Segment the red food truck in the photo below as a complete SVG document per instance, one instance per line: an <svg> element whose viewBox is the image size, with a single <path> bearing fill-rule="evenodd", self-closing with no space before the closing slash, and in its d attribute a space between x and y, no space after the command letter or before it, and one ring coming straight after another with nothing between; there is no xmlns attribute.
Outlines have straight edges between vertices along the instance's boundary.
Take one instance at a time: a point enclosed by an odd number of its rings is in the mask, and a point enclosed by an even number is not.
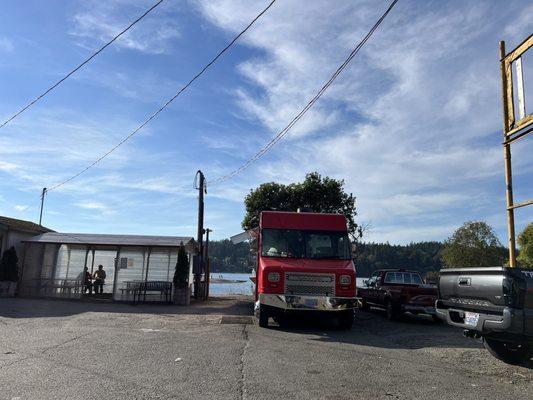
<svg viewBox="0 0 533 400"><path fill-rule="evenodd" d="M285 212L263 211L260 217L260 224L257 234L258 245L255 293L255 313L261 327L267 327L271 316L277 323L292 312L325 313L338 318L340 326L346 330L352 327L356 302L356 274L352 256L345 215L301 212Z"/></svg>

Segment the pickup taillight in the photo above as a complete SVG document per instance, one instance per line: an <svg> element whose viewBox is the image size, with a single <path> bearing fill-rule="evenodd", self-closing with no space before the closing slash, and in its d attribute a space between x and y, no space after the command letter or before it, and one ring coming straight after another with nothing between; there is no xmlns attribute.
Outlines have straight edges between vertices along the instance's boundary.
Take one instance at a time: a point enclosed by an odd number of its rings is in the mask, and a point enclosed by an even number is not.
<svg viewBox="0 0 533 400"><path fill-rule="evenodd" d="M516 280L512 277L507 276L503 280L502 285L504 301L506 306L517 308L523 308L525 290L520 287L524 284L520 281Z"/></svg>

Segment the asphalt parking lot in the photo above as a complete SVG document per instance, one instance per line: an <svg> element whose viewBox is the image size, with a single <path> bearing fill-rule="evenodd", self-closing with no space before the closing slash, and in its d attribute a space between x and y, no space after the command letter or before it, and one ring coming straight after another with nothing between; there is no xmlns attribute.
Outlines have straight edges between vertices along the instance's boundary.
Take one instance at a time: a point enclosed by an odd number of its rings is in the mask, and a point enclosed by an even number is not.
<svg viewBox="0 0 533 400"><path fill-rule="evenodd" d="M265 329L249 324L252 304L247 298L214 299L205 304L188 307L82 303L23 299L0 299L0 399L189 399L193 398L220 399L517 399L530 398L533 388L533 367L511 367L492 358L479 343L462 337L461 331L424 319L407 318L399 322L389 322L379 312L359 313L352 331L340 331L331 323L299 322L290 327Z"/></svg>

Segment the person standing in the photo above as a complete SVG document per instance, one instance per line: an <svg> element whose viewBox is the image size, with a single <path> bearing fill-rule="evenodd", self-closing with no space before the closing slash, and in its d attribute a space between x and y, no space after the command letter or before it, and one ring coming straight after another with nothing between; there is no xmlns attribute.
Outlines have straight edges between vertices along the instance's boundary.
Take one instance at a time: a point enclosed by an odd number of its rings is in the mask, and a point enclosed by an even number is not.
<svg viewBox="0 0 533 400"><path fill-rule="evenodd" d="M97 271L93 273L94 280L93 285L95 294L102 293L103 293L103 285L105 284L106 274L105 270L104 270L102 265L99 265Z"/></svg>

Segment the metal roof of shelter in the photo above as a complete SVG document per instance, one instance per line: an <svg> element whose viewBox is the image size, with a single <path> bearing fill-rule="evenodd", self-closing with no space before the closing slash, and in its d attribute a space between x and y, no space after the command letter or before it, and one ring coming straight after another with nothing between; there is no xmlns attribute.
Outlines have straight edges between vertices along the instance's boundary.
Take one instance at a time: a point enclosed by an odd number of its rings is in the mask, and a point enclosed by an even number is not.
<svg viewBox="0 0 533 400"><path fill-rule="evenodd" d="M111 234L90 234L70 233L48 232L25 240L24 242L35 243L75 244L117 246L128 246L177 247L183 242L184 245L195 245L194 237L166 236L125 235Z"/></svg>
<svg viewBox="0 0 533 400"><path fill-rule="evenodd" d="M36 233L51 232L52 230L48 228L34 223L30 221L23 220L2 216L0 216L0 225L6 226L6 227L14 230L18 230L31 233Z"/></svg>

